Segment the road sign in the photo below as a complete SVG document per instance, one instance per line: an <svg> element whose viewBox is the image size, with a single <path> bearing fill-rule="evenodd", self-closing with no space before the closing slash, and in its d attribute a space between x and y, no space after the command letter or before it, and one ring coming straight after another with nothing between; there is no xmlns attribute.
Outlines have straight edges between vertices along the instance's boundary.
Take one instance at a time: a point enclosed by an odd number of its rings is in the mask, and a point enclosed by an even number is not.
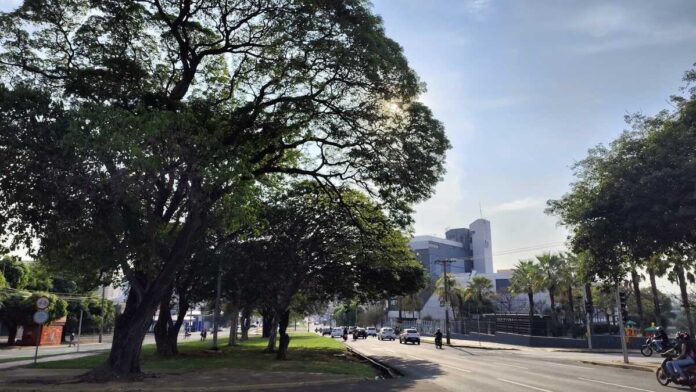
<svg viewBox="0 0 696 392"><path fill-rule="evenodd" d="M47 312L42 310L38 310L40 311L35 312L33 316L33 321L37 324L43 324L47 321L48 321L49 316Z"/></svg>
<svg viewBox="0 0 696 392"><path fill-rule="evenodd" d="M45 309L49 306L50 302L48 298L46 297L41 297L37 299L36 303L36 307L39 309Z"/></svg>

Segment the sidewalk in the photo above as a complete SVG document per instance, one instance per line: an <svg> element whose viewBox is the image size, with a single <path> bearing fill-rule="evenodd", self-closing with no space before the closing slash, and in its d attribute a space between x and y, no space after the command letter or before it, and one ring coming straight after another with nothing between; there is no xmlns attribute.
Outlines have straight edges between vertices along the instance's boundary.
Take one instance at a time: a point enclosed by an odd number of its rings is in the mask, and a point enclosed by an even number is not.
<svg viewBox="0 0 696 392"><path fill-rule="evenodd" d="M59 354L51 355L43 357L39 356L36 361L40 363L47 362L58 361L79 358L98 354L105 351L101 350L99 351L93 351L81 353ZM30 359L20 359L15 361L11 361L5 362L0 363L0 370L5 369L16 368L33 364L34 360L33 357Z"/></svg>
<svg viewBox="0 0 696 392"><path fill-rule="evenodd" d="M24 391L49 390L53 392L82 392L98 390L102 392L144 390L150 390L176 392L193 391L226 391L290 389L305 390L313 388L320 390L334 389L335 386L358 383L365 380L359 377L342 375L296 372L260 372L248 369L218 369L159 371L139 382L110 382L96 384L79 382L78 377L87 371L84 370L28 369L18 369L12 372L0 372L0 390Z"/></svg>

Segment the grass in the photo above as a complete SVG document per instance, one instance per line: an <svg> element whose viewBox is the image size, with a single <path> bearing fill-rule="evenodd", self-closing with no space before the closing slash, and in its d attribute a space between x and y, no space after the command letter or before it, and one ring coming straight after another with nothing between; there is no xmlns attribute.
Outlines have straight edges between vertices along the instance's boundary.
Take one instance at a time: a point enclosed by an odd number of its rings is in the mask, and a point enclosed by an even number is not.
<svg viewBox="0 0 696 392"><path fill-rule="evenodd" d="M235 347L227 347L227 338L219 339L220 353L207 352L211 345L211 341L186 341L179 344L179 356L172 358L162 358L156 355L154 345L144 345L142 352L142 366L145 370L168 369L242 368L262 371L295 372L311 372L341 374L372 378L375 374L374 369L368 364L345 357L346 351L345 347L341 342L309 333L292 334L286 361L277 361L274 354L267 354L262 352L267 343L267 339L252 337ZM108 353L101 353L96 355L61 361L39 363L31 367L47 369L90 369L105 361Z"/></svg>

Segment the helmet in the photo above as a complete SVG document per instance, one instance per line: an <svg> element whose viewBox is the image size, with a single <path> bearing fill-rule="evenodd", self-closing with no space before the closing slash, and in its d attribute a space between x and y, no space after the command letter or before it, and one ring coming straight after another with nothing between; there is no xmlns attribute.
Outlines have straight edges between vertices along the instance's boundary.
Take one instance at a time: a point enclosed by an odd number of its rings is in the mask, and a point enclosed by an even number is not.
<svg viewBox="0 0 696 392"><path fill-rule="evenodd" d="M657 333L658 332L662 332L663 331L663 327L659 326L656 328Z"/></svg>
<svg viewBox="0 0 696 392"><path fill-rule="evenodd" d="M689 333L685 331L682 331L677 334L678 339L683 340L689 340L690 338L690 337Z"/></svg>

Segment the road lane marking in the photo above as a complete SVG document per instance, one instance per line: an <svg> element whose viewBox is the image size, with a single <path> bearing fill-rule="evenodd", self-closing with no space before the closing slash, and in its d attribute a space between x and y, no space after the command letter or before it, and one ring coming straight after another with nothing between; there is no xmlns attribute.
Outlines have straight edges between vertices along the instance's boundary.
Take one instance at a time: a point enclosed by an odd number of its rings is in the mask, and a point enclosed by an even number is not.
<svg viewBox="0 0 696 392"><path fill-rule="evenodd" d="M634 387L618 384L607 382L602 381L598 380L590 379L580 377L577 379L584 381L592 382L613 386L635 390L649 392L653 392L655 391L640 388Z"/></svg>
<svg viewBox="0 0 696 392"><path fill-rule="evenodd" d="M526 367L516 365L508 364L500 362L496 362L495 365L496 366L501 365L499 366L504 366L516 368L523 369L529 369Z"/></svg>
<svg viewBox="0 0 696 392"><path fill-rule="evenodd" d="M516 385L544 392L551 392L551 391L544 389L528 385L501 378L497 378L497 380Z"/></svg>
<svg viewBox="0 0 696 392"><path fill-rule="evenodd" d="M450 368L464 372L468 373L472 373L472 371L467 369L460 368L455 366L445 364L441 364L441 362L439 365Z"/></svg>

